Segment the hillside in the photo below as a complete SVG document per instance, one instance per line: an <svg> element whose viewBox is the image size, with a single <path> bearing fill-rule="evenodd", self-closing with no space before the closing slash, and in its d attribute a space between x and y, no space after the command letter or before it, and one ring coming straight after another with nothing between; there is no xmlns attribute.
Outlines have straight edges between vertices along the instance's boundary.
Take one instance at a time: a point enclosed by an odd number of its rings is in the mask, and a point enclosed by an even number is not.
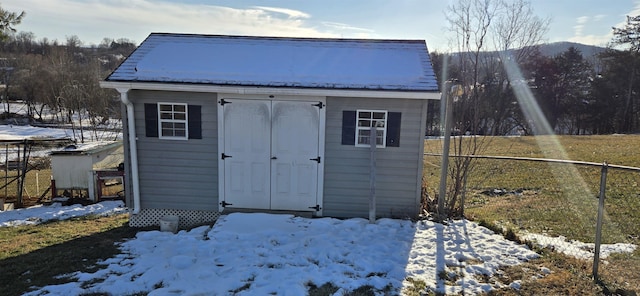
<svg viewBox="0 0 640 296"><path fill-rule="evenodd" d="M578 49L582 54L584 58L589 59L602 52L606 51L606 48L602 47L582 44L578 43L570 42L556 42L554 43L543 44L539 46L539 49L542 54L546 56L555 56L561 53L567 51L571 47Z"/></svg>

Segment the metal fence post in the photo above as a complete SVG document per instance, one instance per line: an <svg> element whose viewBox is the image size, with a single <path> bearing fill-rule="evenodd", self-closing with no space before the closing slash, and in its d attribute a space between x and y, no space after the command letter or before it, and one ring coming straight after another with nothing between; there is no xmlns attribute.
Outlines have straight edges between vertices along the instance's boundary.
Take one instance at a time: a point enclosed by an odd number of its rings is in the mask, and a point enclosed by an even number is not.
<svg viewBox="0 0 640 296"><path fill-rule="evenodd" d="M592 275L594 280L598 280L598 270L600 253L602 222L604 210L604 204L606 185L606 180L608 168L608 164L606 162L602 164L601 174L601 178L600 187L598 208L597 217L596 232L595 243L593 267Z"/></svg>

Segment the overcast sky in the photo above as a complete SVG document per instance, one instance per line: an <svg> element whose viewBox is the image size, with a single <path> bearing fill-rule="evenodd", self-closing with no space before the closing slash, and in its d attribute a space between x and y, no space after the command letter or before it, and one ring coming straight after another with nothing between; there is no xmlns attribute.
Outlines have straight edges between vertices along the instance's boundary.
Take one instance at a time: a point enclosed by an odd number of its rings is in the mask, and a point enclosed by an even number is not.
<svg viewBox="0 0 640 296"><path fill-rule="evenodd" d="M125 38L138 44L151 32L273 36L408 39L425 39L430 50L449 51L448 36L451 36L444 13L454 1L449 0L234 0L205 1L201 0L46 0L0 0L1 7L10 11L24 11L28 14L16 29L33 33L38 41L43 38L65 42L67 37L75 35L86 45L99 44L105 37L114 39ZM622 26L628 16L640 15L640 0L532 0L532 5L536 16L551 19L550 29L546 37L547 42L568 41L603 46L611 39L611 28Z"/></svg>

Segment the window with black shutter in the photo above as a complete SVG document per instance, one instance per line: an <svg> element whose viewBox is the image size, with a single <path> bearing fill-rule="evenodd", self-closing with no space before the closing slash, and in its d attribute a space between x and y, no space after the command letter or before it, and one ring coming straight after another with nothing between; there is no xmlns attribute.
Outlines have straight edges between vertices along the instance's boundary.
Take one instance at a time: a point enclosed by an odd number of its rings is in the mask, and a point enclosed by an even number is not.
<svg viewBox="0 0 640 296"><path fill-rule="evenodd" d="M189 105L182 103L158 103L156 104L144 104L145 124L145 135L148 137L155 137L163 139L177 140L198 139L202 139L201 118L201 106L197 105Z"/></svg>
<svg viewBox="0 0 640 296"><path fill-rule="evenodd" d="M378 148L391 147L399 147L401 126L401 112L389 112L386 110L356 110L354 111L343 111L342 126L342 145L354 145L357 147L369 147L373 138ZM371 135L372 127L376 127L375 135Z"/></svg>

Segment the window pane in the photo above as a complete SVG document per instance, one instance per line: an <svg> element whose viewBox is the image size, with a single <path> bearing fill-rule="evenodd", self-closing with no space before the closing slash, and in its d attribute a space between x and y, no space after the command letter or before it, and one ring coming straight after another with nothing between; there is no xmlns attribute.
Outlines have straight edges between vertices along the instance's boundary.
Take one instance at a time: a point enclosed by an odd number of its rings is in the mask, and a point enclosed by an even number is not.
<svg viewBox="0 0 640 296"><path fill-rule="evenodd" d="M172 105L161 104L159 107L160 109L160 111L166 111L171 112L172 110Z"/></svg>
<svg viewBox="0 0 640 296"><path fill-rule="evenodd" d="M358 118L371 118L371 112L359 112Z"/></svg>
<svg viewBox="0 0 640 296"><path fill-rule="evenodd" d="M160 114L160 119L172 119L172 115L171 113L167 113L163 112L161 113Z"/></svg>
<svg viewBox="0 0 640 296"><path fill-rule="evenodd" d="M175 130L175 132L174 136L180 137L184 137L186 136L186 132L185 130L177 129L179 130Z"/></svg>
<svg viewBox="0 0 640 296"><path fill-rule="evenodd" d="M171 129L167 129L163 128L162 131L162 136L170 137L173 136L173 130Z"/></svg>
<svg viewBox="0 0 640 296"><path fill-rule="evenodd" d="M169 122L162 122L161 125L162 129L173 129L173 123Z"/></svg>
<svg viewBox="0 0 640 296"><path fill-rule="evenodd" d="M369 144L370 134L370 130L366 129L360 129L362 130L358 130L358 138L357 140L358 144Z"/></svg>
<svg viewBox="0 0 640 296"><path fill-rule="evenodd" d="M183 123L178 122L174 123L174 129L184 129L182 130L186 129L186 124L184 123Z"/></svg>
<svg viewBox="0 0 640 296"><path fill-rule="evenodd" d="M383 143L383 138L381 137L376 137L376 145L382 145Z"/></svg>
<svg viewBox="0 0 640 296"><path fill-rule="evenodd" d="M375 119L384 119L385 117L385 113L381 112L374 112L373 117Z"/></svg>
<svg viewBox="0 0 640 296"><path fill-rule="evenodd" d="M385 125L385 121L383 120L379 120L378 122L377 120L375 126L379 128L384 128Z"/></svg>
<svg viewBox="0 0 640 296"><path fill-rule="evenodd" d="M358 126L363 127L368 127L372 126L369 124L371 123L370 121L365 119L366 120L358 120Z"/></svg>
<svg viewBox="0 0 640 296"><path fill-rule="evenodd" d="M183 105L174 105L174 111L177 112L184 112L186 111L185 107L187 106Z"/></svg>
<svg viewBox="0 0 640 296"><path fill-rule="evenodd" d="M174 115L174 119L177 120L186 120L186 114L184 113L175 113Z"/></svg>

